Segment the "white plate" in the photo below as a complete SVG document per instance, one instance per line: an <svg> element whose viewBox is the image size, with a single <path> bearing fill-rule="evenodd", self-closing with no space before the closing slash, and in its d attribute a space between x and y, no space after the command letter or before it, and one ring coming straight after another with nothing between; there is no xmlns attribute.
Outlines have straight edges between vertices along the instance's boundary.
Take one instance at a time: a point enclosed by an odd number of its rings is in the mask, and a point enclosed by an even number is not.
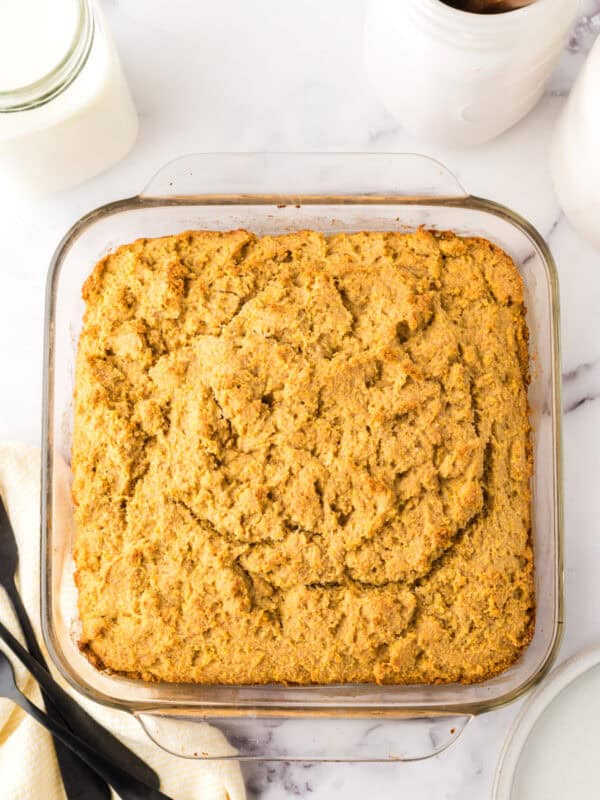
<svg viewBox="0 0 600 800"><path fill-rule="evenodd" d="M563 800L571 797L580 800L600 796L600 646L572 657L544 680L527 701L509 733L497 770L493 794L494 800Z"/></svg>

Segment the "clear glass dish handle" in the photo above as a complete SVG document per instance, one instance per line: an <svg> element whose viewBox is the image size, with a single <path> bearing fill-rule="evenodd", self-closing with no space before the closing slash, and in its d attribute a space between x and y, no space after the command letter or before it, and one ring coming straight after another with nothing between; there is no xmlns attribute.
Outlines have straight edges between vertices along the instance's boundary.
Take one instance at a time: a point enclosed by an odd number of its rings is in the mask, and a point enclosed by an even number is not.
<svg viewBox="0 0 600 800"><path fill-rule="evenodd" d="M263 715L253 713L204 717L187 709L174 709L161 712L135 712L136 717L149 737L168 753L191 759L214 759L324 761L360 762L365 761L417 761L437 755L456 741L472 717L468 715L417 715L412 717L364 716L297 716Z"/></svg>
<svg viewBox="0 0 600 800"><path fill-rule="evenodd" d="M206 196L246 198L251 195L316 196L334 197L354 195L376 197L392 197L405 200L442 199L464 199L468 195L455 177L443 164L429 157L408 153L401 154L379 153L198 153L180 157L163 166L153 177L139 196L145 199L162 199L201 196L206 203Z"/></svg>

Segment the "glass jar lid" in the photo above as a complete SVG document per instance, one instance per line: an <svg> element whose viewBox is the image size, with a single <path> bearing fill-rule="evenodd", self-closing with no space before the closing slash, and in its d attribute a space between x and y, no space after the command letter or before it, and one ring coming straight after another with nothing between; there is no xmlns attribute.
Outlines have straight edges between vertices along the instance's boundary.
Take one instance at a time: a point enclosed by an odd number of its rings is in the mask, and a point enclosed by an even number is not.
<svg viewBox="0 0 600 800"><path fill-rule="evenodd" d="M65 90L79 73L88 57L94 35L94 20L89 0L54 0L50 3L45 0L9 0L3 5L0 29L0 113L23 111L43 105Z"/></svg>

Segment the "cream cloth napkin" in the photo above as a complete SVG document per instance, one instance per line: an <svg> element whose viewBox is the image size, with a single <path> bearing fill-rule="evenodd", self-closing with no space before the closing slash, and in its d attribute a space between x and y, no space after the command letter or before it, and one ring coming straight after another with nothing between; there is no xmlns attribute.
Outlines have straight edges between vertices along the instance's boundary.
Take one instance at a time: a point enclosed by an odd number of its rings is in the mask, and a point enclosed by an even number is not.
<svg viewBox="0 0 600 800"><path fill-rule="evenodd" d="M245 790L239 764L236 760L202 762L176 757L163 751L149 739L132 715L101 706L78 695L53 671L54 677L71 693L84 708L156 770L161 778L161 790L176 800L245 800ZM40 458L38 449L20 445L0 445L0 491L18 542L20 557L18 585L41 645L39 598L39 536ZM0 797L4 800L66 800L50 735L11 702L0 698ZM14 666L19 685L36 705L42 705L39 688L30 675L0 642L0 648L5 649ZM187 725L186 737L198 741L198 749L219 737L223 741L222 733L203 723L179 723ZM4 590L0 590L0 619L20 638L20 631Z"/></svg>

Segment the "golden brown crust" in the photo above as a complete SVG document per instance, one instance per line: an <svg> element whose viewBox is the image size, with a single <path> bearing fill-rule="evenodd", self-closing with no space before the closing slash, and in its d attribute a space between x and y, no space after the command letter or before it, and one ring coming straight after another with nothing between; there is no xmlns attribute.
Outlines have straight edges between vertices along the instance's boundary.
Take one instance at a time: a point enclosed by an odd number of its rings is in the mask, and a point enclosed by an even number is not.
<svg viewBox="0 0 600 800"><path fill-rule="evenodd" d="M75 548L83 647L98 666L152 680L216 683L443 682L484 680L512 664L532 637L534 612L533 560L529 536L531 453L527 401L528 359L522 281L510 257L485 240L431 232L343 234L327 237L310 230L262 239L242 230L223 233L198 231L125 245L101 261L83 287L86 311L77 360L73 462L77 533Z"/></svg>

